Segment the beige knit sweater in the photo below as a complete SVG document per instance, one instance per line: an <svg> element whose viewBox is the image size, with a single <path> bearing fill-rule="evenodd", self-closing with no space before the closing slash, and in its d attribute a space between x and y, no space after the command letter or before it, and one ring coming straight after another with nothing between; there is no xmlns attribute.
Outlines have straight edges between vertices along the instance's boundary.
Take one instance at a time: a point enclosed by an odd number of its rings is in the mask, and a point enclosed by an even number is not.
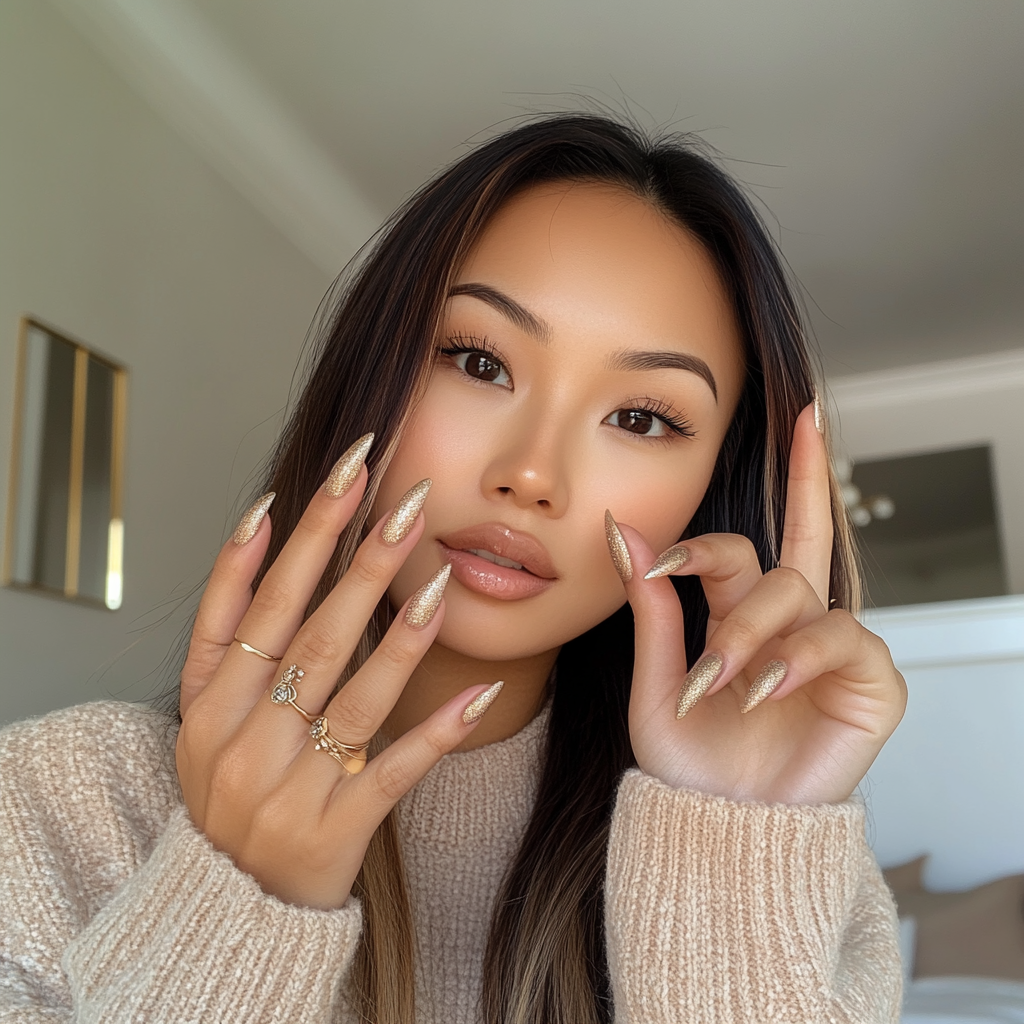
<svg viewBox="0 0 1024 1024"><path fill-rule="evenodd" d="M354 1021L342 985L360 935L361 909L356 899L328 912L288 906L267 895L192 826L181 803L174 765L174 725L166 716L131 705L109 702L84 705L12 726L0 734L0 1023L56 1022L252 1024ZM898 1020L900 978L894 906L865 841L863 805L796 807L736 803L666 786L634 769L620 783L610 842L606 883L608 949L617 1024L795 1024L888 1022ZM478 1024L481 962L493 898L530 813L547 711L518 734L500 743L446 757L398 807L420 953L417 965L418 1021L424 1024Z"/></svg>

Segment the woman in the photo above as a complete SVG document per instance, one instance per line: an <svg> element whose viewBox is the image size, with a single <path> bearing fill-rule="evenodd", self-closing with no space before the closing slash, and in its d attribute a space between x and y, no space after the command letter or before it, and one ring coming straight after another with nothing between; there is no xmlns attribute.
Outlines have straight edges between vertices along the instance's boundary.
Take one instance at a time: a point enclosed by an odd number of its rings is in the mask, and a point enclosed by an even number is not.
<svg viewBox="0 0 1024 1024"><path fill-rule="evenodd" d="M114 703L83 706L9 729L3 742L4 1004L18 1020L501 1022L866 1022L898 1019L900 975L892 904L864 838L863 807L850 796L902 714L906 690L883 644L853 619L859 586L795 304L766 231L734 183L687 145L654 141L603 118L574 115L537 120L487 143L430 182L396 214L324 329L316 363L273 461L267 489L220 552L201 603L180 688L181 729L160 714Z"/></svg>

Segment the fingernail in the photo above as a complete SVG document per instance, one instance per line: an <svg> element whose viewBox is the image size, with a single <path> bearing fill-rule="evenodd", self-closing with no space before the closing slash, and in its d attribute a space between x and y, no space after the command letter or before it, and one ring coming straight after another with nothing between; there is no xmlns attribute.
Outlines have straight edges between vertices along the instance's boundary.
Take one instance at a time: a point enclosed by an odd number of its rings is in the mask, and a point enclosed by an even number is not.
<svg viewBox="0 0 1024 1024"><path fill-rule="evenodd" d="M816 389L814 395L814 420L815 426L819 433L824 433L824 416L822 406Z"/></svg>
<svg viewBox="0 0 1024 1024"><path fill-rule="evenodd" d="M428 580L413 596L407 608L405 615L406 624L414 628L421 628L427 625L433 617L441 600L451 572L451 564L447 563Z"/></svg>
<svg viewBox="0 0 1024 1024"><path fill-rule="evenodd" d="M421 481L408 491L397 503L391 515L385 523L382 530L382 538L386 544L395 545L401 542L410 532L425 501L432 482L428 477Z"/></svg>
<svg viewBox="0 0 1024 1024"><path fill-rule="evenodd" d="M249 542L255 535L263 519L276 496L275 492L269 492L258 499L256 503L246 511L240 520L233 534L233 542L238 545L243 545Z"/></svg>
<svg viewBox="0 0 1024 1024"><path fill-rule="evenodd" d="M462 719L464 723L470 724L478 720L490 706L498 695L505 682L500 680L493 684L470 703L463 712Z"/></svg>
<svg viewBox="0 0 1024 1024"><path fill-rule="evenodd" d="M720 674L724 663L723 657L716 653L708 653L701 657L689 672L678 694L676 717L680 719L685 716L704 695Z"/></svg>
<svg viewBox="0 0 1024 1024"><path fill-rule="evenodd" d="M372 432L358 439L341 457L334 465L324 485L325 492L329 497L336 498L343 496L355 481L375 438Z"/></svg>
<svg viewBox="0 0 1024 1024"><path fill-rule="evenodd" d="M606 537L613 564L620 578L624 583L631 580L633 573L630 555L623 537L610 511L606 509L605 516L605 523Z"/></svg>
<svg viewBox="0 0 1024 1024"><path fill-rule="evenodd" d="M749 687L744 703L740 710L743 714L751 711L775 691L785 678L789 667L783 660L772 660L765 665Z"/></svg>
<svg viewBox="0 0 1024 1024"><path fill-rule="evenodd" d="M681 544L676 544L667 549L658 557L644 577L645 580L665 576L677 570L690 560L691 554L688 548Z"/></svg>

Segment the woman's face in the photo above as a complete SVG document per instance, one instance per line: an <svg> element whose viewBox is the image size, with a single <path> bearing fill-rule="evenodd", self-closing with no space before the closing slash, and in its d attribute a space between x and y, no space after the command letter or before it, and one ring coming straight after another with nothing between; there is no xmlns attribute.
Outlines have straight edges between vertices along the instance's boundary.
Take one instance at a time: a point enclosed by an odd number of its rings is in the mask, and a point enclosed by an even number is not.
<svg viewBox="0 0 1024 1024"><path fill-rule="evenodd" d="M453 565L439 643L464 655L485 660L510 660L549 651L596 625L624 603L624 592L607 550L604 511L641 531L657 552L676 541L701 502L741 390L745 364L734 314L710 257L694 237L635 196L609 186L574 183L539 186L512 200L495 216L461 270L437 344L442 354L382 484L376 508L381 514L420 478L432 478L424 534L388 591L398 607L447 560Z"/></svg>

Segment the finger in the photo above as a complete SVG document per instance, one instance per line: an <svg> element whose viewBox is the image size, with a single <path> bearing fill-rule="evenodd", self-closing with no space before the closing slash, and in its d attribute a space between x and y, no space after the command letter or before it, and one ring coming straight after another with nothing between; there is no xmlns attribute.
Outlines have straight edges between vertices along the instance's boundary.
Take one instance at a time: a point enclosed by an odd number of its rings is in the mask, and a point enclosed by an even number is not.
<svg viewBox="0 0 1024 1024"><path fill-rule="evenodd" d="M355 649L367 623L394 576L422 534L424 521L421 511L430 483L423 480L382 517L363 541L344 575L314 613L299 627L314 588L329 558L312 526L297 537L290 559L283 561L285 550L273 566L282 569L268 587L269 574L263 581L240 628L248 635L275 636L285 621L291 632L280 661L285 670L293 664L306 673L306 688L315 687L314 704L322 706ZM221 698L221 711L236 721L248 714L270 687L275 670L263 671L235 645L226 655L223 670L207 690ZM314 524L318 531L339 530L338 524Z"/></svg>
<svg viewBox="0 0 1024 1024"><path fill-rule="evenodd" d="M710 695L727 686L733 679L765 645L780 635L784 636L825 615L825 609L803 575L795 570L780 568L768 573L722 622L709 639L707 647L721 658L720 667L711 685L704 688L701 680L689 683L690 689L680 695L680 704L688 708L702 695Z"/></svg>
<svg viewBox="0 0 1024 1024"><path fill-rule="evenodd" d="M183 716L193 701L206 686L221 663L236 634L240 623L252 600L251 586L265 555L271 536L270 518L265 514L249 542L239 544L232 538L226 542L219 553L201 599L190 639L188 654L181 675L180 710Z"/></svg>
<svg viewBox="0 0 1024 1024"><path fill-rule="evenodd" d="M616 542L615 531L628 551L630 567L630 578L622 581L633 612L635 625L635 647L633 689L631 695L631 715L634 708L643 716L655 714L668 702L673 701L686 667L685 631L681 604L673 586L668 578L643 579L632 567L651 565L654 559L653 551L639 532L625 524L618 524L606 518L610 546Z"/></svg>
<svg viewBox="0 0 1024 1024"><path fill-rule="evenodd" d="M356 738L351 742L358 744L366 743L374 736L394 707L414 669L434 641L444 619L443 593L450 577L451 565L445 564L402 606L382 640L356 673L331 700L326 712L331 720L346 723L346 734ZM348 659L332 674L335 680ZM329 691L322 695L321 705L329 695Z"/></svg>
<svg viewBox="0 0 1024 1024"><path fill-rule="evenodd" d="M332 629L341 624L330 608L311 635L305 625L289 648L285 664L288 677L259 702L245 723L250 739L266 751L264 762L272 775L283 771L294 759L311 760L303 743L313 721L324 715L344 743L358 746L370 742L390 713L414 669L433 642L444 619L443 591L450 574L450 565L444 565L402 606L381 642L355 674L328 703L340 675L351 657L350 647L338 647ZM330 778L319 758L312 763L319 768L322 781ZM292 743L281 742L285 735L292 737ZM348 629L337 630L338 635L347 635ZM323 604L315 615L325 611Z"/></svg>
<svg viewBox="0 0 1024 1024"><path fill-rule="evenodd" d="M252 646L280 657L303 621L310 600L336 548L340 535L356 510L363 495L367 479L366 469L361 465L351 486L339 497L332 497L323 486L314 495L279 554L264 576L240 625L239 636Z"/></svg>
<svg viewBox="0 0 1024 1024"><path fill-rule="evenodd" d="M901 716L906 699L906 684L893 664L889 650L883 641L862 626L845 610L835 609L785 638L774 653L775 657L763 667L751 685L742 711L750 711L766 700L781 700L827 673L833 673L840 686L816 689L812 699L824 713L873 731L882 726L894 726ZM879 719L879 701L892 710ZM894 688L902 699L893 700Z"/></svg>
<svg viewBox="0 0 1024 1024"><path fill-rule="evenodd" d="M363 772L356 777L364 807L374 823L379 823L399 800L429 772L445 754L450 753L472 733L481 717L495 701L504 685L501 680L488 686L474 686L455 696L421 723L407 732L370 761ZM345 787L339 786L336 791L335 808L342 819L339 824L345 828L345 818L351 813L349 804L343 801Z"/></svg>
<svg viewBox="0 0 1024 1024"><path fill-rule="evenodd" d="M823 436L815 426L815 407L812 403L802 411L796 421L791 449L783 535L779 565L796 569L807 578L824 606L828 607L833 528L827 453Z"/></svg>
<svg viewBox="0 0 1024 1024"><path fill-rule="evenodd" d="M737 534L706 534L672 546L660 555L645 575L644 581L667 575L683 576L690 575L699 576L708 602L711 622L716 623L724 619L749 592L763 576L755 548L749 539Z"/></svg>

